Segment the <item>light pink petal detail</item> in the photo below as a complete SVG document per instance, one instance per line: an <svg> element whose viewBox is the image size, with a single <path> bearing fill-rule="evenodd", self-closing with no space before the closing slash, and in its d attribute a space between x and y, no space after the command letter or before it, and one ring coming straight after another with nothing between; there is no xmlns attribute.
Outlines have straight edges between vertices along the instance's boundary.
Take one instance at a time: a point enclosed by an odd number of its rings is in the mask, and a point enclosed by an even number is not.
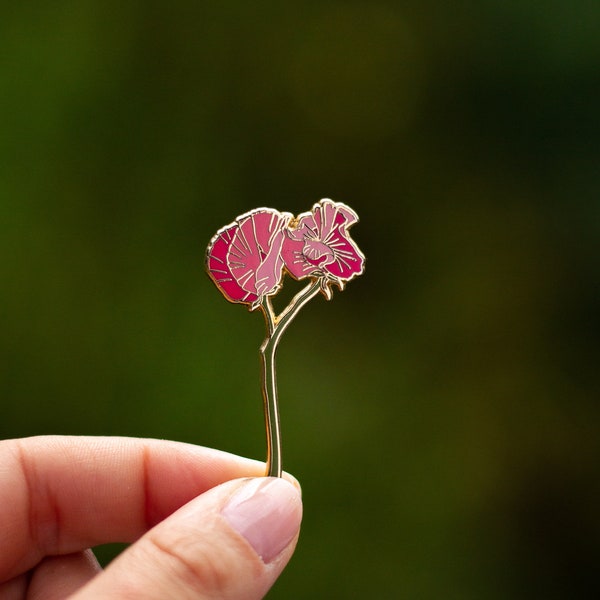
<svg viewBox="0 0 600 600"><path fill-rule="evenodd" d="M282 256L285 263L286 270L296 279L302 279L314 273L317 269L314 264L310 263L306 258L304 254L304 241L294 239L293 232L290 231L284 242L282 250Z"/></svg>
<svg viewBox="0 0 600 600"><path fill-rule="evenodd" d="M282 247L286 236L282 230L272 239L269 251L263 262L256 272L256 289L259 296L268 295L277 292L281 281L284 262L281 253Z"/></svg>
<svg viewBox="0 0 600 600"><path fill-rule="evenodd" d="M339 281L347 281L364 271L364 257L347 232L347 228L358 220L356 213L344 204L334 202L325 198L315 205L312 212L300 215L296 228L289 231L282 252L288 272L298 280L310 276L328 276Z"/></svg>
<svg viewBox="0 0 600 600"><path fill-rule="evenodd" d="M317 237L319 234L319 228L312 213L305 213L300 215L296 228L288 230L288 233L291 238L297 241L304 241L306 237Z"/></svg>
<svg viewBox="0 0 600 600"><path fill-rule="evenodd" d="M227 257L228 265L238 285L248 292L260 297L274 293L277 289L281 280L283 263L281 256L281 249L284 238L284 229L291 216L267 209L258 209L241 219L233 240Z"/></svg>
<svg viewBox="0 0 600 600"><path fill-rule="evenodd" d="M358 217L356 213L349 207L341 203L337 203L337 219L339 220L341 216L345 221L345 227L348 228L355 223L358 222Z"/></svg>
<svg viewBox="0 0 600 600"><path fill-rule="evenodd" d="M292 216L288 213L281 213L272 209L257 209L239 217L236 222L220 230L210 243L207 252L207 265L210 276L226 298L233 302L249 304L254 306L266 295L274 294L278 289L283 275L283 262L281 251L285 235L285 229Z"/></svg>
<svg viewBox="0 0 600 600"><path fill-rule="evenodd" d="M342 234L341 227L330 233L327 243L328 247L332 249L332 253L328 261L321 268L334 277L346 281L363 272L364 258L355 243L349 238Z"/></svg>

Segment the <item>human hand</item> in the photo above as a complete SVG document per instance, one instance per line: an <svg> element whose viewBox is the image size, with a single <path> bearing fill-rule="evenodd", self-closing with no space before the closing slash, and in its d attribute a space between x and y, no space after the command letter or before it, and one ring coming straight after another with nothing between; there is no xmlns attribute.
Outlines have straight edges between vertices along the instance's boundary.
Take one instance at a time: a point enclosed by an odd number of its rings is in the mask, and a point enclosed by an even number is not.
<svg viewBox="0 0 600 600"><path fill-rule="evenodd" d="M146 439L75 437L37 437L0 442L0 597L4 600L52 600L68 597L74 600L87 600L92 598L166 600L214 598L251 600L264 597L289 560L296 546L302 511L298 486L282 479L261 477L263 464L218 451L180 443ZM110 542L134 542L102 572L89 547Z"/></svg>

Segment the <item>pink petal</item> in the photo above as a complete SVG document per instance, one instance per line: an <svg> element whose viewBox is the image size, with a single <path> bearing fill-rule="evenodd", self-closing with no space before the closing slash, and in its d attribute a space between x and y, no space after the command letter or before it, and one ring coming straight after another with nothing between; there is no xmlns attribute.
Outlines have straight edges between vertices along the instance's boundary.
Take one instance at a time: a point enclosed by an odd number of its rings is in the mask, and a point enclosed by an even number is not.
<svg viewBox="0 0 600 600"><path fill-rule="evenodd" d="M317 237L319 230L312 213L302 213L298 218L296 227L292 229L288 229L288 234L291 239L298 241L304 241L306 237Z"/></svg>
<svg viewBox="0 0 600 600"><path fill-rule="evenodd" d="M356 213L344 204L334 202L328 199L324 199L315 204L311 213L304 213L299 216L296 228L289 231L282 253L288 272L298 279L313 275L327 274L338 280L347 281L364 271L364 257L346 230L358 220Z"/></svg>
<svg viewBox="0 0 600 600"><path fill-rule="evenodd" d="M358 222L358 217L354 210L342 203L335 203L336 211L337 209L336 223L340 223L341 219L344 218L346 228L348 228L355 223Z"/></svg>
<svg viewBox="0 0 600 600"><path fill-rule="evenodd" d="M333 251L333 255L330 262L322 266L323 270L336 278L347 281L357 275L362 273L364 266L364 257L356 245L347 235L345 230L340 227L330 234L327 244Z"/></svg>
<svg viewBox="0 0 600 600"><path fill-rule="evenodd" d="M319 267L309 262L303 252L305 244L303 240L298 241L291 236L295 233L290 231L283 244L282 252L282 256L285 263L285 268L294 278L299 279L305 278L315 272Z"/></svg>
<svg viewBox="0 0 600 600"><path fill-rule="evenodd" d="M207 266L210 277L229 301L239 303L252 303L257 300L257 296L248 292L242 288L234 277L230 269L228 262L228 255L233 240L238 229L238 225L234 223L220 230L211 241L207 250Z"/></svg>
<svg viewBox="0 0 600 600"><path fill-rule="evenodd" d="M239 227L232 241L227 258L228 266L239 286L245 290L259 297L271 294L276 291L281 280L283 263L281 256L281 248L284 238L284 229L292 216L269 209L258 209L241 217L239 221Z"/></svg>

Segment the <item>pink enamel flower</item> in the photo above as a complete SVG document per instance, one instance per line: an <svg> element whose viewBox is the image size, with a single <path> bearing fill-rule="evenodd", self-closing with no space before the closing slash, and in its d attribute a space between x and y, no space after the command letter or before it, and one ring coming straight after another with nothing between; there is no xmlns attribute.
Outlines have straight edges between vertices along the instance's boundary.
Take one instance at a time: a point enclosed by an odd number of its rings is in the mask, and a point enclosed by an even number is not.
<svg viewBox="0 0 600 600"><path fill-rule="evenodd" d="M348 228L358 220L356 213L343 203L336 203L329 199L323 199L313 207L311 212L301 214L295 222L288 229L282 252L286 270L297 279L315 277L321 279L321 290L329 300L332 294L330 286L333 282L342 290L345 283L363 272L365 258L348 233Z"/></svg>
<svg viewBox="0 0 600 600"><path fill-rule="evenodd" d="M205 262L210 277L225 297L232 302L249 305L250 310L258 309L263 313L266 329L266 336L260 348L262 389L267 437L267 455L266 476L282 477L281 446L275 356L281 337L303 307L322 292L328 300L332 297L332 285L336 284L342 291L346 282L363 272L365 258L347 232L358 219L356 213L346 205L325 198L313 206L313 210L295 218L290 214L267 208L256 209L237 218L235 222L219 230L208 246ZM309 278L309 282L293 296L286 307L277 315L271 298L282 286L283 277L286 272L297 279Z"/></svg>
<svg viewBox="0 0 600 600"><path fill-rule="evenodd" d="M284 262L281 253L285 237L285 230L292 216L288 213L281 213L273 209L261 208L251 211L237 218L235 222L221 229L212 239L207 249L206 262L209 275L228 300L232 302L249 304L251 310L255 309L265 297L276 293L279 289L283 273Z"/></svg>

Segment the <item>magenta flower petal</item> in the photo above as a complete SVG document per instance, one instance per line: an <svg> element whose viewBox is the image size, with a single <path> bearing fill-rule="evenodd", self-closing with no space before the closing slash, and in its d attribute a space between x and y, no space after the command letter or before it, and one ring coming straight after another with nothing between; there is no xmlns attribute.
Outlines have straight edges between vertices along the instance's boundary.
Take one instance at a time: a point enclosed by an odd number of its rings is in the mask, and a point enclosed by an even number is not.
<svg viewBox="0 0 600 600"><path fill-rule="evenodd" d="M284 229L292 216L267 209L259 209L239 218L239 226L235 234L228 256L228 265L238 284L245 290L259 297L272 294L278 289L282 276L283 261L281 257L281 249L284 239Z"/></svg>
<svg viewBox="0 0 600 600"><path fill-rule="evenodd" d="M346 230L359 219L352 209L341 203L335 203L327 198L314 205L312 212L300 215L295 228L288 229L282 252L286 270L298 280L309 276L322 277L336 283L341 287L343 283L362 273L364 269L364 257Z"/></svg>
<svg viewBox="0 0 600 600"><path fill-rule="evenodd" d="M230 302L252 303L257 300L257 295L249 293L241 287L233 276L228 264L228 253L236 232L239 227L234 223L219 231L209 245L207 252L207 269L210 276L216 285Z"/></svg>
<svg viewBox="0 0 600 600"><path fill-rule="evenodd" d="M291 218L290 213L281 213L272 209L257 209L237 218L236 222L220 230L210 242L207 252L207 265L210 276L226 298L233 302L250 304L254 308L265 296L273 294L278 290L283 274L283 260L281 256L281 249L285 237L284 230Z"/></svg>

